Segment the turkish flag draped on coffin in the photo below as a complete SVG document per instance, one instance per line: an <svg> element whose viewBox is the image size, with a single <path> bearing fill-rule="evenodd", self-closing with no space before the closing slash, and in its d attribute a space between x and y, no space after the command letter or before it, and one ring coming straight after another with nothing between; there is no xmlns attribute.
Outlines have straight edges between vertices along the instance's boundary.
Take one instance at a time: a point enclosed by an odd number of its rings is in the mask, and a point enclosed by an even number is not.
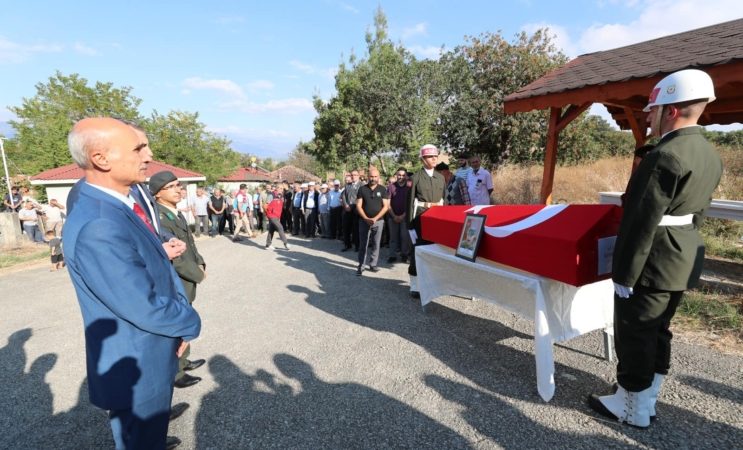
<svg viewBox="0 0 743 450"><path fill-rule="evenodd" d="M423 239L453 248L457 247L467 213L477 213L487 216L482 239L477 256L548 278L579 286L611 277L611 259L613 252L613 243L618 230L622 209L614 205L499 205L495 206L445 206L429 208L421 217Z"/></svg>

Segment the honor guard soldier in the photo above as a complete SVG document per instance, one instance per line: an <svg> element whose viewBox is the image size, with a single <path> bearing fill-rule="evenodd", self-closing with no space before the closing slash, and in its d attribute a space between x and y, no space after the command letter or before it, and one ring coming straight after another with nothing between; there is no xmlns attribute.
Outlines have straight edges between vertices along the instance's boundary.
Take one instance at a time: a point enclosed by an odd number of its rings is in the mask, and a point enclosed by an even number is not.
<svg viewBox="0 0 743 450"><path fill-rule="evenodd" d="M701 273L704 256L704 244L698 231L722 173L722 163L715 149L703 136L703 129L696 124L707 104L715 99L712 79L703 71L691 69L675 72L662 79L652 90L645 110L652 135L661 138L656 147L643 158L630 181L613 257L614 305L614 333L618 360L617 371L617 391L611 395L589 397L589 406L603 415L636 427L647 428L656 414L656 403L662 382L670 367L671 340L670 323L685 290L695 286Z"/></svg>
<svg viewBox="0 0 743 450"><path fill-rule="evenodd" d="M421 147L419 154L423 167L412 175L410 189L408 193L408 230L415 230L416 237L411 254L411 262L408 270L410 277L410 290L412 298L419 298L420 296L417 284L417 275L415 255L415 247L432 243L422 239L420 215L431 207L442 205L445 193L446 182L443 176L435 170L439 154L439 150L434 145L428 144Z"/></svg>

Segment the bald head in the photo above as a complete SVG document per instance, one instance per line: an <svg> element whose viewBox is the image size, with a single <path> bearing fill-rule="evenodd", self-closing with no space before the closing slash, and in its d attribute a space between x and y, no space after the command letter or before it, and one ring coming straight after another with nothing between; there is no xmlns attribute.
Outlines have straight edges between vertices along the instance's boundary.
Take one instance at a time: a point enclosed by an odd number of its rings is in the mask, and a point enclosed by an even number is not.
<svg viewBox="0 0 743 450"><path fill-rule="evenodd" d="M374 186L376 186L379 182L380 174L377 168L370 168L368 172L368 175L369 185Z"/></svg>
<svg viewBox="0 0 743 450"><path fill-rule="evenodd" d="M144 133L138 132L130 125L113 118L98 117L84 119L76 123L68 137L68 143L73 160L85 171L87 181L92 184L110 188L123 193L127 192L131 184L145 181L147 166L152 159L152 154L150 150Z"/></svg>

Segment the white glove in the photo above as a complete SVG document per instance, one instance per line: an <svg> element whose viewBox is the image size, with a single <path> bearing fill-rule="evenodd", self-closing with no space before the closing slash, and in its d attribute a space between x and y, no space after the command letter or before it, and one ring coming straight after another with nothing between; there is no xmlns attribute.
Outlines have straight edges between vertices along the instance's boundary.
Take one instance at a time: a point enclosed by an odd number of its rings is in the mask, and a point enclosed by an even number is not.
<svg viewBox="0 0 743 450"><path fill-rule="evenodd" d="M629 298L633 293L633 289L634 288L621 285L615 282L614 283L614 289L617 296L621 298Z"/></svg>

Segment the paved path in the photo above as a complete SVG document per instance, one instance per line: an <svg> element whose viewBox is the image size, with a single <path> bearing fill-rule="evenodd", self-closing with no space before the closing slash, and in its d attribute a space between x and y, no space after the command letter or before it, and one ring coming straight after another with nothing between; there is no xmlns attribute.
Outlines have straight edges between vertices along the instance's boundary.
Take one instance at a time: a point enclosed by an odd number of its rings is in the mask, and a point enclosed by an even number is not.
<svg viewBox="0 0 743 450"><path fill-rule="evenodd" d="M557 391L551 403L543 403L536 392L531 324L484 303L446 297L429 306L425 314L407 295L406 268L402 264L356 278L354 254L340 253L337 241L292 239L293 250L265 250L253 240L235 244L221 237L196 242L208 265L208 278L199 288L196 305L203 318L203 336L193 344L192 358L206 357L208 364L194 373L205 379L194 387L175 391L174 402L188 401L192 407L171 425L170 434L181 437L184 449L347 448L644 448L742 448L743 432L743 357L723 354L679 340L674 350L673 372L666 383L658 405L659 419L647 430L636 430L594 417L584 402L590 392L607 390L613 379L613 365L603 360L599 331L555 347ZM88 404L85 384L84 347L80 313L67 272L49 273L46 266L0 275L0 384L0 449L64 449L110 448L112 444L105 414Z"/></svg>

